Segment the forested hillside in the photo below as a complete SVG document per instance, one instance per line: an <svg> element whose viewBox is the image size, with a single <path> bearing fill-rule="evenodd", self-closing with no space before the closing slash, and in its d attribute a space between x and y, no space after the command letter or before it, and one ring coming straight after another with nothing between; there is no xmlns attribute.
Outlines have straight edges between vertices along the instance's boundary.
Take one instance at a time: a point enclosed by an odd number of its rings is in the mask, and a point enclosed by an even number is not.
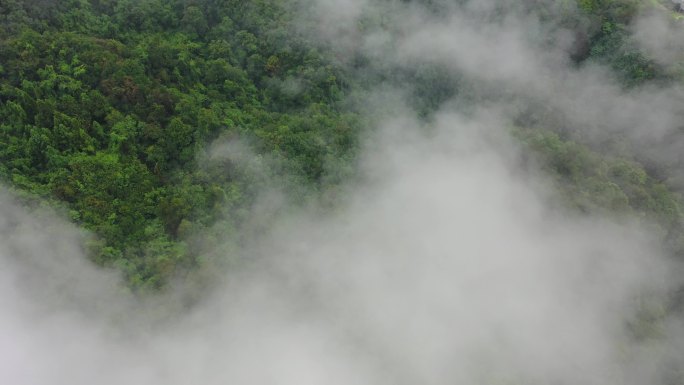
<svg viewBox="0 0 684 385"><path fill-rule="evenodd" d="M48 204L62 208L75 223L96 234L87 250L96 263L121 269L132 289L161 288L169 279L181 277L206 263L218 245L215 234L238 245L246 221L254 215L249 209L259 194L277 184L296 205L320 197L355 175L355 161L361 135L370 128L359 102L378 83L406 86L411 104L425 122L448 99L478 101L482 93L476 84L453 78L437 64L405 69L379 65L380 71L363 71L377 59L353 52L347 57L316 42L307 31L306 18L298 17L307 4L280 0L229 1L177 0L71 0L67 1L5 0L0 5L0 178L19 193L26 205ZM588 212L634 213L658 224L671 246L679 250L681 212L679 196L667 182L669 166L643 164L637 153L606 151L567 134L573 128L530 112L513 123L513 133L552 177L570 206ZM625 89L681 80L681 71L649 60L629 39L629 26L636 14L650 8L676 16L673 3L630 0L584 0L566 3L562 23L577 35L569 55L576 66L599 65L610 68ZM394 28L381 14L369 14L360 29ZM543 15L545 6L564 2L521 2ZM417 2L432 8L438 15L441 2ZM243 153L242 161L230 154Z"/></svg>
<svg viewBox="0 0 684 385"><path fill-rule="evenodd" d="M279 1L192 2L148 1L63 2L3 1L0 10L0 70L1 76L0 94L0 174L5 182L29 194L27 203L39 198L67 208L72 219L100 238L90 246L93 259L103 265L122 267L132 287L158 287L171 277L193 267L215 245L192 245L191 238L221 220L226 231L239 226L258 191L277 175L304 199L308 192L323 189L349 172L359 129L358 117L341 104L349 85L344 73L330 64L327 57L301 39L290 29L291 16ZM205 147L218 138L238 140L260 157L262 170L255 173L226 158L212 163L199 161Z"/></svg>

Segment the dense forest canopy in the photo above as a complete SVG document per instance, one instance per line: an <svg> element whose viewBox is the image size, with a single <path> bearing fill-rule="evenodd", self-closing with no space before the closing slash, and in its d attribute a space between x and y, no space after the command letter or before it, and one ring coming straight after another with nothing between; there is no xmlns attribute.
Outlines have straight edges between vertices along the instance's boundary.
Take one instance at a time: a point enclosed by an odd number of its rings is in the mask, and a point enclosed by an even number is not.
<svg viewBox="0 0 684 385"><path fill-rule="evenodd" d="M279 2L196 2L173 1L37 2L2 2L1 58L2 179L18 188L68 208L71 218L100 237L92 246L95 261L123 268L134 287L158 287L182 267L192 267L205 251L187 241L221 219L227 227L238 226L262 182L239 164L198 165L201 150L218 138L238 138L264 159L263 174L288 175L286 183L302 187L300 193L321 189L343 177L351 165L360 119L341 104L344 91L350 87L343 73L318 51L290 30L291 17Z"/></svg>
<svg viewBox="0 0 684 385"><path fill-rule="evenodd" d="M193 236L222 221L227 230L239 226L261 182L238 164L198 165L201 150L217 138L238 138L267 160L264 173L286 176L293 189L300 185L299 194L326 189L350 174L361 120L346 98L357 87L351 72L292 28L292 8L282 1L218 2L154 1L71 2L3 1L0 53L3 59L1 92L2 140L0 175L15 187L68 208L72 220L95 232L99 240L91 244L94 261L123 268L132 287L160 287L168 278L196 265L203 254L211 253L212 244L192 242ZM552 148L553 139L534 140L535 146L545 156L566 158L550 164L562 180L586 200L602 202L609 207L655 214L669 226L679 220L678 202L666 189L646 175L626 180L622 173L644 173L637 163L624 161L594 177L595 165L573 165L588 158L574 154L588 151L566 143ZM628 86L668 76L625 43L626 26L640 4L630 1L601 3L584 1L579 4L595 24L573 56L579 61L594 60L612 66ZM455 94L458 86L436 67L410 72L389 69L394 81L415 84L414 99L424 115ZM587 162L605 163L598 158Z"/></svg>
<svg viewBox="0 0 684 385"><path fill-rule="evenodd" d="M275 177L287 186L291 199L301 202L330 188L353 175L355 155L364 117L351 98L379 81L409 87L412 104L425 119L444 102L455 97L477 100L477 87L455 79L439 65L362 71L375 59L362 55L343 57L310 38L305 18L296 15L307 4L284 1L190 1L158 0L120 1L33 1L7 0L0 5L0 144L0 175L5 182L25 193L27 201L48 201L67 210L72 220L98 236L90 245L93 261L122 269L132 288L160 288L168 279L196 268L215 248L205 235L221 226L237 234L259 189ZM540 154L575 205L622 210L628 209L656 217L667 228L678 225L680 213L678 199L656 177L645 172L636 160L610 160L552 134L554 128L530 118L521 120L521 138ZM562 20L577 32L578 39L570 55L579 64L594 62L611 67L627 88L674 78L673 72L646 58L628 39L628 24L641 8L649 6L635 0L577 2ZM206 163L200 159L206 146L217 140L238 140L263 161L258 175L230 159ZM369 13L362 27L371 29L383 24L382 15ZM525 10L544 8L550 3L520 2ZM439 13L441 2L422 2Z"/></svg>
<svg viewBox="0 0 684 385"><path fill-rule="evenodd" d="M89 246L95 262L123 269L132 288L159 287L170 278L193 269L216 247L204 235L201 243L192 241L210 231L239 231L259 190L275 177L288 186L289 198L300 202L330 189L352 175L359 136L363 127L362 113L349 98L382 81L409 87L413 106L426 119L448 99L478 100L477 86L454 78L438 65L359 72L375 59L367 57L341 58L302 32L304 18L294 16L303 4L283 1L30 1L10 0L0 5L0 125L0 177L7 183L24 192L27 202L48 201L67 210L72 220L98 236ZM653 217L669 232L678 231L681 213L678 198L663 183L663 178L645 171L637 160L599 156L583 145L564 139L563 127L547 127L543 118L522 114L515 133L537 153L574 206L622 211L629 210ZM678 81L677 73L647 58L629 38L629 22L645 7L658 7L633 0L612 1L580 1L560 20L576 30L577 40L569 53L578 66L596 63L610 67L625 87L637 87L650 82ZM258 173L229 157L206 163L206 146L215 141L237 141L261 161ZM365 29L384 24L381 15L368 14ZM519 6L527 10L546 7L551 3L523 2ZM439 12L442 3L425 3Z"/></svg>
<svg viewBox="0 0 684 385"><path fill-rule="evenodd" d="M218 246L207 233L221 233L237 245L255 199L264 188L277 184L293 203L335 196L335 186L353 177L360 136L369 123L363 107L354 102L377 83L393 84L407 89L409 103L426 122L442 104L455 98L472 105L488 95L476 81L455 77L437 63L404 68L379 62L368 53L331 49L310 36L315 23L302 15L308 3L279 0L231 1L156 0L92 1L6 0L0 6L0 178L21 193L27 205L45 201L64 210L74 222L96 234L87 247L94 262L122 269L132 289L161 288L170 278L179 278L208 262ZM633 212L659 224L674 248L679 249L681 213L679 196L666 182L670 165L654 165L634 154L604 152L567 134L568 128L532 109L520 114L512 133L539 158L571 205L588 211ZM680 80L680 71L649 59L630 38L630 25L638 13L648 9L671 13L674 5L632 0L584 0L575 2L520 2L518 12L531 11L560 23L575 34L575 42L567 53L576 66L599 65L609 67L626 89ZM370 10L358 27L362 30L397 28L389 16ZM416 1L437 15L449 2ZM242 161L230 154L243 153Z"/></svg>

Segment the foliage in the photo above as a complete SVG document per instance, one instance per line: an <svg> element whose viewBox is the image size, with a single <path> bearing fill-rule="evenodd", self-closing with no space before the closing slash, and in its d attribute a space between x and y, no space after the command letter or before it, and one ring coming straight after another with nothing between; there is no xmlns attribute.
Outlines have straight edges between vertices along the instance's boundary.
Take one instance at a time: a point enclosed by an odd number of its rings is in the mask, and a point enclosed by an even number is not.
<svg viewBox="0 0 684 385"><path fill-rule="evenodd" d="M238 227L242 219L241 208L248 207L258 193L252 175L237 165L211 173L199 160L202 148L220 136L250 144L251 150L266 157L266 173L296 175L287 188L300 184L300 191L320 189L339 180L325 176L348 168L355 146L358 117L337 107L346 87L343 74L328 63L323 54L293 34L285 8L277 1L184 2L179 0L69 1L44 4L31 0L14 0L2 3L0 30L0 178L40 196L67 204L73 220L96 233L102 239L92 245L94 261L123 268L132 288L160 287L171 278L200 263L207 249L187 245L197 231L221 222L224 229Z"/></svg>
<svg viewBox="0 0 684 385"><path fill-rule="evenodd" d="M630 37L630 26L640 10L653 5L648 2L637 0L578 0L578 5L584 16L591 20L592 27L590 28L586 53L581 59L604 64L610 67L626 87L635 87L649 81L667 78L664 69L648 58L639 50Z"/></svg>
<svg viewBox="0 0 684 385"><path fill-rule="evenodd" d="M367 84L388 80L409 87L408 101L424 119L456 95L467 99L468 84L437 65L424 65L417 68L391 68L362 75L336 65L336 56L305 40L292 26L294 9L284 0L68 0L64 1L6 0L0 2L0 179L27 194L64 207L73 221L99 236L88 245L94 262L121 269L134 290L158 289L193 270L203 277L213 265L232 262L216 260L217 250L236 250L248 219L247 212L273 179L298 202L305 202L311 194L330 192L353 173L361 119L344 100ZM516 133L552 173L573 206L583 210L608 210L637 213L670 229L677 227L681 216L678 198L631 160L602 157L584 147L543 130L521 129ZM628 26L641 4L635 0L578 0L579 8L590 21L587 54L576 58L579 65L590 60L607 64L617 72L627 88L662 77L661 70L628 44ZM370 58L356 57L350 61L360 66ZM428 2L438 13L442 2Z"/></svg>
<svg viewBox="0 0 684 385"><path fill-rule="evenodd" d="M577 142L561 138L558 134L542 129L516 128L513 133L533 155L535 160L553 179L559 192L563 195L567 204L572 207L584 212L593 212L602 211L608 214L631 214L643 219L647 224L657 224L663 236L673 231L678 231L682 218L681 197L674 193L663 183L650 176L638 162L625 158L602 155Z"/></svg>

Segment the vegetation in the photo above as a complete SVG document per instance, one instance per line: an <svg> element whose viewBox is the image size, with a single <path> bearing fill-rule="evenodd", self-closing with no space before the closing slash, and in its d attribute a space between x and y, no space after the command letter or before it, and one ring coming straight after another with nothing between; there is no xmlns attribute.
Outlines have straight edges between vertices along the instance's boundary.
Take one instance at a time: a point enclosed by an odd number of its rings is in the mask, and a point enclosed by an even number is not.
<svg viewBox="0 0 684 385"><path fill-rule="evenodd" d="M572 207L583 212L603 212L607 214L630 215L658 225L662 233L667 233L677 227L682 217L680 197L669 190L665 184L650 176L640 164L632 160L618 157L603 156L572 140L564 140L557 134L547 130L533 129L516 129L513 134L521 140L525 147L531 150L538 164L552 176L557 188L564 196L564 201Z"/></svg>
<svg viewBox="0 0 684 385"><path fill-rule="evenodd" d="M274 177L300 203L310 195L326 191L352 175L362 118L346 104L348 94L363 87L343 68L335 65L334 57L301 37L291 25L293 10L282 0L223 1L161 0L5 0L0 3L0 179L32 197L65 208L73 221L98 235L90 245L91 258L99 264L121 268L131 288L138 290L157 289L173 278L201 268L219 245L210 232L220 231L237 245L250 205ZM607 158L544 130L520 129L515 134L534 151L555 177L571 205L590 211L600 209L635 212L660 224L666 233L680 228L681 212L678 196L648 174L635 160ZM628 43L626 28L641 3L636 0L578 0L578 5L593 24L586 47L577 51L576 62L597 61L610 65L629 88L666 75ZM397 75L400 80L415 85L412 97L419 115L425 117L458 92L458 84L439 69L431 67ZM247 159L221 154L221 146L207 151L210 142L246 149Z"/></svg>
<svg viewBox="0 0 684 385"><path fill-rule="evenodd" d="M198 163L201 149L219 137L247 144L267 161L260 172L293 175L292 186L307 184L310 190L321 189L342 177L353 156L359 119L339 106L346 86L343 75L313 47L307 45L286 28L287 13L277 2L265 1L194 4L170 0L35 2L30 0L1 2L0 36L0 177L14 186L67 206L73 220L101 237L92 245L93 259L102 264L122 267L132 288L160 287L166 280L195 266L211 245L193 246L186 241L221 219L227 228L238 226L260 185L239 161L227 168Z"/></svg>

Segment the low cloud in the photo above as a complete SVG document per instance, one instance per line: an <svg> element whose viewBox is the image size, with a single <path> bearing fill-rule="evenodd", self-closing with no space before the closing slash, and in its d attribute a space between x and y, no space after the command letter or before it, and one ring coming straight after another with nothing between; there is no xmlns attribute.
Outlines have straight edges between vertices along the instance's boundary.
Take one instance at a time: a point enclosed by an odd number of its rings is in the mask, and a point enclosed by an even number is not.
<svg viewBox="0 0 684 385"><path fill-rule="evenodd" d="M555 199L538 175L521 173L519 150L502 132L496 112L486 110L472 118L450 113L440 114L429 128L408 116L394 116L379 127L377 136L366 144L363 166L365 184L348 186L349 202L337 211L321 217L319 210L286 216L244 253L252 261L239 270L227 273L228 282L192 310L163 321L137 315L155 311L154 303L134 304L106 283L110 275L89 266L79 248L79 236L72 230L53 232L58 219L37 219L3 198L2 254L2 370L3 382L18 384L185 384L189 383L368 384L424 383L428 384L509 382L544 383L656 383L676 348L658 348L661 354L642 354L646 346L670 346L655 333L642 344L634 336L634 328L676 328L676 322L665 319L639 324L643 298L659 305L674 281L671 266L654 239L635 225L573 215L550 203ZM52 296L62 303L53 307Z"/></svg>
<svg viewBox="0 0 684 385"><path fill-rule="evenodd" d="M676 64L684 59L684 29L681 20L673 18L670 14L661 12L650 12L640 16L633 25L633 37L641 49L653 60L663 65L668 66Z"/></svg>

